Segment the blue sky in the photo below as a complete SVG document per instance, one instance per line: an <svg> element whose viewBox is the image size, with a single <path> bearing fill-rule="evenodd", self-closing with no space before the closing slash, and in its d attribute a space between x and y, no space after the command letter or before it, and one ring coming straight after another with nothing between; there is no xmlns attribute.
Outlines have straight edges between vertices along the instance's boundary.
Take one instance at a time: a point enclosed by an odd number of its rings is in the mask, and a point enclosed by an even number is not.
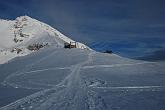
<svg viewBox="0 0 165 110"><path fill-rule="evenodd" d="M97 50L102 51L109 49L123 56L132 57L145 56L149 56L154 55L158 57L157 53L164 55L165 45L165 0L0 0L0 18L5 19L14 19L18 16L27 15L49 24L71 38L75 40L80 41L84 43Z"/></svg>

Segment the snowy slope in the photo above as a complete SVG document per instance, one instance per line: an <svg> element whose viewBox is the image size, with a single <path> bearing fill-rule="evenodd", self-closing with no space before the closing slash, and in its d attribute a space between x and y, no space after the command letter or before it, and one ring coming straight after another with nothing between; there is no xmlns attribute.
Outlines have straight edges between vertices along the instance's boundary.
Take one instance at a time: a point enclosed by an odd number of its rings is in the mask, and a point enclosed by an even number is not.
<svg viewBox="0 0 165 110"><path fill-rule="evenodd" d="M17 18L15 21L7 21L1 20L1 24L4 25L1 29L1 35L8 36L0 38L4 40L1 44L1 52L10 58L5 57L2 54L1 59L4 57L4 62L19 55L27 55L25 56L16 58L7 63L0 65L0 101L3 100L4 104L0 106L0 110L165 110L165 62L149 62L124 58L114 54L110 54L95 52L84 45L86 49L66 49L62 48L64 42L73 41L49 26L26 16ZM21 89L38 91L32 94L21 98L11 90L14 88L19 90ZM47 48L34 53L26 48L29 46L35 44L43 44L43 48ZM21 52L17 54L17 49L11 52L11 48L22 48ZM13 41L14 37L16 41ZM84 44L78 44L82 46ZM10 89L4 89L5 87ZM5 92L1 92L2 89ZM5 101L7 97L8 101Z"/></svg>
<svg viewBox="0 0 165 110"><path fill-rule="evenodd" d="M71 43L69 42L73 42L73 40L67 37L55 29L46 24L39 21L31 18L27 16L23 16L16 18L16 20L0 20L0 64L4 63L18 56L23 56L31 53L42 48L44 48L52 46L59 48L63 48L64 46L64 42ZM90 49L90 48L81 43L78 42L78 48L85 48ZM38 48L35 49L33 48L37 46Z"/></svg>
<svg viewBox="0 0 165 110"><path fill-rule="evenodd" d="M149 62L143 61L133 60L126 58L121 57L114 54L110 54L100 53L93 51L81 49L61 49L52 47L52 48L42 50L36 54L31 54L14 60L4 65L0 66L0 74L1 72L0 81L2 85L18 88L24 88L34 90L40 90L33 94L15 101L5 106L0 108L0 110L20 110L24 109L31 110L164 110L165 108L165 68L165 62Z"/></svg>

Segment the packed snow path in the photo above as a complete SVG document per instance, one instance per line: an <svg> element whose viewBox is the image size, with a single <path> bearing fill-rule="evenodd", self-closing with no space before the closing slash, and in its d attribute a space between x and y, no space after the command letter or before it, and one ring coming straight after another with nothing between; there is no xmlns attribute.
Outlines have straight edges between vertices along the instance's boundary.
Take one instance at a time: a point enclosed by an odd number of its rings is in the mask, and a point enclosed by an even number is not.
<svg viewBox="0 0 165 110"><path fill-rule="evenodd" d="M103 68L109 68L126 66L141 65L148 63L148 62L137 63L125 64L118 64L104 65L100 65L86 66L86 64L89 64L93 59L92 55L96 54L95 52L91 52L88 54L88 58L84 61L75 65L73 65L70 67L63 67L50 68L42 69L38 70L28 71L27 70L32 67L35 63L28 66L27 67L24 71L10 75L6 80L6 84L13 77L18 77L27 73L31 73L35 74L35 73L49 70L64 69L70 69L71 73L60 83L56 85L50 85L51 88L42 90L41 91L24 98L23 98L4 107L0 108L0 110L110 110L110 109L107 105L102 97L102 96L97 93L97 89L105 91L107 90L114 91L124 91L122 90L131 91L138 91L136 90L145 91L158 91L165 87L161 86L136 86L116 87L104 87L90 86L86 83L84 79L80 74L81 69ZM43 60L47 58L43 58L38 61L39 62ZM55 53L53 53L46 57L49 57ZM10 85L15 86L11 84L8 85Z"/></svg>
<svg viewBox="0 0 165 110"><path fill-rule="evenodd" d="M11 110L9 109L16 110L28 109L41 110L97 110L95 109L101 110L105 110L106 108L106 106L102 98L99 96L93 91L88 88L83 81L80 76L80 71L81 67L92 60L92 54L94 54L94 52L90 52L87 60L78 64L72 66L71 69L71 74L66 77L62 82L53 88L51 89L41 91L25 98L19 100L6 106L1 108L1 110ZM62 87L62 85L65 85L65 87Z"/></svg>

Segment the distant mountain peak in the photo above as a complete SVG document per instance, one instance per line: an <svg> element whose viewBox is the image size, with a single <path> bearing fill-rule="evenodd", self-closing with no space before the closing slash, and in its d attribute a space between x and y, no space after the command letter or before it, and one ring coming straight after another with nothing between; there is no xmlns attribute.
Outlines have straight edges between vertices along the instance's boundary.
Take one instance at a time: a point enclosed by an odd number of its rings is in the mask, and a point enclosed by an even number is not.
<svg viewBox="0 0 165 110"><path fill-rule="evenodd" d="M0 40L0 64L4 63L18 56L22 56L27 55L42 48L53 46L57 48L63 48L65 43L75 42L75 41L67 37L61 33L57 30L46 24L39 21L28 16L21 16L19 17L18 17L14 20L0 20L0 35L1 33ZM87 49L91 49L85 45L81 43L77 42L77 48Z"/></svg>

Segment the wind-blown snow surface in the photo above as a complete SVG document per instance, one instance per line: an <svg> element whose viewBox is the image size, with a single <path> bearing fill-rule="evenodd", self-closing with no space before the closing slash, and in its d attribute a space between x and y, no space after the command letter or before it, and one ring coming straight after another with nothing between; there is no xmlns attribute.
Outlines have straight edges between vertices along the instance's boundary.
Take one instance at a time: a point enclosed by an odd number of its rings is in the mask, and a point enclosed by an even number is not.
<svg viewBox="0 0 165 110"><path fill-rule="evenodd" d="M22 98L10 104L0 108L0 110L164 110L165 108L165 62L149 62L133 60L125 58L112 54L97 53L97 52L89 50L77 49L60 49L52 47L26 56L15 59L8 63L0 66L0 71L1 75L0 80L4 86L11 86L17 88L37 89L40 91L35 93L24 98Z"/></svg>
<svg viewBox="0 0 165 110"><path fill-rule="evenodd" d="M67 37L55 29L48 25L39 21L34 19L27 16L23 16L16 18L16 20L0 20L0 64L1 64L5 63L14 58L20 56L24 56L34 52L34 50L30 50L28 47L37 45L43 48L44 46L44 48L52 46L59 48L64 47L64 43L66 42L68 43L73 42L73 40ZM78 48L85 48L90 49L90 48L81 43L78 42L77 44ZM38 50L38 49L39 48L35 49Z"/></svg>

